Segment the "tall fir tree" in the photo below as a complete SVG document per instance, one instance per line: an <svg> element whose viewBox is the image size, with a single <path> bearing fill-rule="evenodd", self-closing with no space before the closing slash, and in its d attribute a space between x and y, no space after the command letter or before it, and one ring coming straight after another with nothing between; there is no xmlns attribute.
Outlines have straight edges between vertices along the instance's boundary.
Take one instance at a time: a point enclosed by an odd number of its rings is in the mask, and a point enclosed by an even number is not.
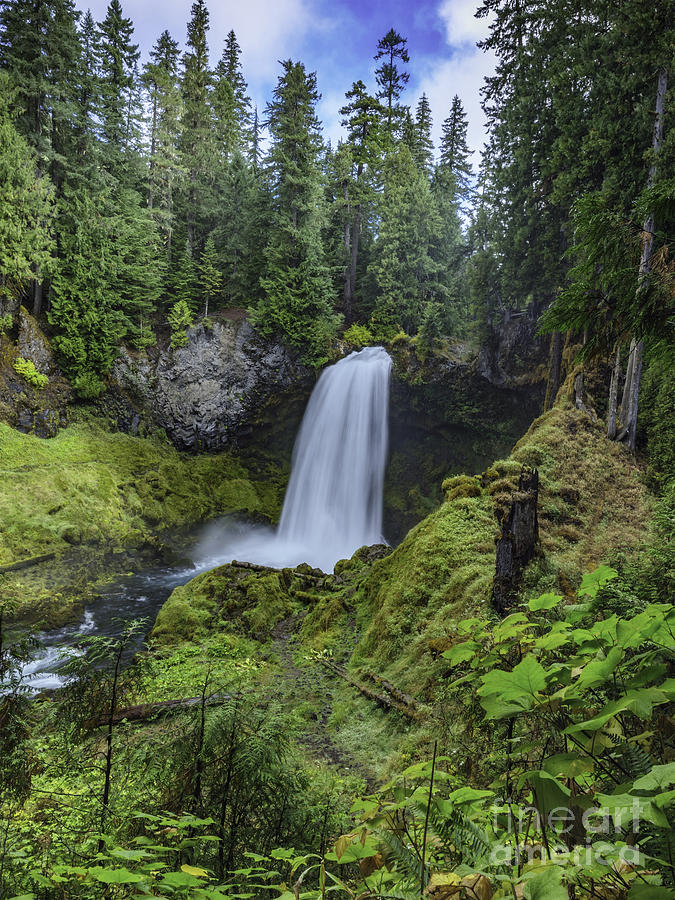
<svg viewBox="0 0 675 900"><path fill-rule="evenodd" d="M53 231L54 210L52 187L47 176L38 174L35 154L15 128L9 105L12 93L11 85L6 73L0 73L0 300L22 298L32 279L37 276L40 280L52 271L54 246Z"/></svg>
<svg viewBox="0 0 675 900"><path fill-rule="evenodd" d="M413 155L420 170L431 174L433 167L434 150L432 136L432 129L433 123L430 106L427 96L423 93L418 102L416 110L414 128L414 140Z"/></svg>
<svg viewBox="0 0 675 900"><path fill-rule="evenodd" d="M408 72L400 68L400 63L409 63L409 56L406 45L408 41L392 28L378 42L377 51L374 60L383 60L375 72L376 79L379 89L377 96L382 100L385 111L385 132L389 145L393 140L399 123L405 111L398 103L410 77Z"/></svg>
<svg viewBox="0 0 675 900"><path fill-rule="evenodd" d="M252 310L253 320L263 333L280 335L291 346L300 350L305 361L316 364L324 358L328 342L335 332L339 320L332 311L332 286L325 262L321 236L323 221L321 171L319 162L321 146L319 123L315 112L319 97L315 73L307 73L303 65L288 60L282 63L283 71L267 109L267 119L272 141L268 161L273 213L272 227L265 253L265 273L261 281L263 296Z"/></svg>
<svg viewBox="0 0 675 900"><path fill-rule="evenodd" d="M382 107L378 100L369 94L364 83L360 80L353 83L352 88L345 94L347 102L340 110L343 127L347 127L347 143L350 149L352 164L352 177L348 186L348 210L351 221L350 233L345 242L349 249L349 266L345 269L343 293L343 309L348 322L352 317L357 300L357 289L362 231L371 218L375 199L383 136L380 126Z"/></svg>
<svg viewBox="0 0 675 900"><path fill-rule="evenodd" d="M241 60L241 51L234 31L232 29L228 34L222 56L216 68L212 101L215 121L216 136L221 154L228 161L236 150L244 154L247 148L250 126L250 112L251 102L247 94L247 85L242 73Z"/></svg>
<svg viewBox="0 0 675 900"><path fill-rule="evenodd" d="M188 241L192 252L196 250L208 225L209 207L209 185L213 178L215 153L213 125L210 98L212 75L209 65L207 37L209 26L209 13L204 0L197 0L192 4L190 21L187 28L187 49L183 58L182 94L183 98L183 114L181 122L180 148L186 173L185 221Z"/></svg>
<svg viewBox="0 0 675 900"><path fill-rule="evenodd" d="M99 94L97 51L97 26L91 13L88 9L82 20L80 28L80 41L81 49L75 101L76 169L86 178L91 177L94 166L94 159L96 148L96 127L95 118Z"/></svg>
<svg viewBox="0 0 675 900"><path fill-rule="evenodd" d="M0 0L0 66L8 72L16 89L18 105L22 112L16 125L38 154L38 161L43 171L51 168L51 174L55 174L53 167L63 160L72 128L73 106L73 84L76 78L80 48L76 25L79 14L75 10L73 0Z"/></svg>
<svg viewBox="0 0 675 900"><path fill-rule="evenodd" d="M137 64L140 56L139 46L132 41L134 28L131 19L124 16L119 0L111 0L108 6L105 19L100 23L98 31L98 60L100 103L98 113L102 143L102 157L105 167L120 181L127 185L137 185L140 172L134 154L137 148L141 114L138 93L139 89Z"/></svg>
<svg viewBox="0 0 675 900"><path fill-rule="evenodd" d="M378 234L368 272L374 286L375 304L371 317L371 326L374 336L384 340L391 339L400 327L410 334L415 334L421 324L426 306L429 302L440 302L445 298L439 263L433 258L432 248L440 227L440 220L426 175L419 170L408 147L402 143L395 151L389 154L384 169L384 189L379 200Z"/></svg>
<svg viewBox="0 0 675 900"><path fill-rule="evenodd" d="M166 29L159 37L150 54L150 59L145 67L143 79L150 101L150 131L148 204L158 225L166 251L166 264L170 265L174 222L174 197L183 172L178 148L179 128L182 101L178 73L179 50L176 42Z"/></svg>
<svg viewBox="0 0 675 900"><path fill-rule="evenodd" d="M197 267L199 288L204 304L204 318L209 316L209 308L214 306L215 302L221 295L223 277L219 267L218 256L212 236L208 236Z"/></svg>
<svg viewBox="0 0 675 900"><path fill-rule="evenodd" d="M454 95L449 115L443 122L440 152L440 166L448 172L454 180L456 196L465 212L471 197L472 181L472 169L470 161L471 152L468 147L467 138L468 120L459 96Z"/></svg>
<svg viewBox="0 0 675 900"><path fill-rule="evenodd" d="M80 48L76 25L78 14L75 10L73 0L3 0L0 4L0 66L10 74L20 115L16 121L17 128L36 152L35 163L38 176L48 172L59 191L65 180L74 155L75 131L75 94ZM38 316L42 310L44 285L37 268L31 287L33 311Z"/></svg>

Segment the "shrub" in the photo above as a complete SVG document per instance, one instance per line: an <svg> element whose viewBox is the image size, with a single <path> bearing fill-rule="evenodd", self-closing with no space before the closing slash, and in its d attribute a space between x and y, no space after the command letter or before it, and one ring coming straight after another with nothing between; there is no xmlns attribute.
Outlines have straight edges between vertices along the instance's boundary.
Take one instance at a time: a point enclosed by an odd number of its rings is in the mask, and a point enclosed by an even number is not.
<svg viewBox="0 0 675 900"><path fill-rule="evenodd" d="M187 345L188 341L187 334L187 329L193 324L194 316L185 300L178 300L172 307L168 315L168 320L171 330L171 346L173 349Z"/></svg>
<svg viewBox="0 0 675 900"><path fill-rule="evenodd" d="M91 400L95 399L101 395L104 389L104 382L95 374L91 372L84 372L75 378L73 384L76 393L79 398L85 400Z"/></svg>
<svg viewBox="0 0 675 900"><path fill-rule="evenodd" d="M374 343L373 336L367 326L355 323L346 330L343 336L344 341L351 346L356 347L362 347L370 345Z"/></svg>
<svg viewBox="0 0 675 900"><path fill-rule="evenodd" d="M10 330L13 324L13 318L10 312L0 316L0 336Z"/></svg>
<svg viewBox="0 0 675 900"><path fill-rule="evenodd" d="M48 383L48 377L37 371L33 362L29 360L19 357L14 361L13 366L16 372L20 375L33 387L38 390L42 390Z"/></svg>

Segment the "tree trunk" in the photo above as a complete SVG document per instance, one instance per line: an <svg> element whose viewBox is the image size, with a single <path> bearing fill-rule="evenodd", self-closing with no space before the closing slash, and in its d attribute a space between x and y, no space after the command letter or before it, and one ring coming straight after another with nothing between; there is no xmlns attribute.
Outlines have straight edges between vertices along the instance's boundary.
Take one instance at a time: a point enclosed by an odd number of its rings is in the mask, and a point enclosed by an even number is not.
<svg viewBox="0 0 675 900"><path fill-rule="evenodd" d="M613 440L616 435L617 403L618 395L618 384L621 370L620 363L620 344L617 343L615 358L610 384L608 422L607 434L608 438Z"/></svg>
<svg viewBox="0 0 675 900"><path fill-rule="evenodd" d="M33 280L33 314L35 318L38 318L41 312L43 296L43 287L42 282L38 279Z"/></svg>
<svg viewBox="0 0 675 900"><path fill-rule="evenodd" d="M152 210L154 201L155 162L156 148L157 114L157 91L155 87L153 94L152 116L151 135L150 158L150 171L148 203L148 207Z"/></svg>
<svg viewBox="0 0 675 900"><path fill-rule="evenodd" d="M351 248L350 275L350 288L352 303L352 309L356 291L356 276L358 256L360 228L361 206L357 205L353 222L352 223Z"/></svg>
<svg viewBox="0 0 675 900"><path fill-rule="evenodd" d="M120 640L115 662L107 727L105 762L105 776L100 823L101 836L98 845L98 852L102 853L105 848L105 842L103 838L107 819L110 793L113 750L113 733L117 700L118 682L124 647L124 642Z"/></svg>
<svg viewBox="0 0 675 900"><path fill-rule="evenodd" d="M631 451L635 450L636 443L639 394L644 350L643 341L633 338L631 342L631 359L629 363L630 379L627 375L622 402L622 417L624 427L616 440L628 439L628 444ZM663 130L665 99L668 81L668 72L665 66L659 70L657 90L652 147L653 154L648 177L648 187L652 186L655 178L657 158L663 142ZM641 293L646 289L651 271L651 260L653 248L655 222L653 212L646 216L643 228L641 257L638 276L637 299L639 304Z"/></svg>
<svg viewBox="0 0 675 900"><path fill-rule="evenodd" d="M350 267L351 247L351 232L349 218L348 216L344 224L344 242L345 254L348 261L345 264L343 276L344 280L343 299L343 310L346 324L351 320L352 310L351 265ZM349 206L349 197L347 183L343 188L343 195L346 209L348 210Z"/></svg>
<svg viewBox="0 0 675 900"><path fill-rule="evenodd" d="M633 368L635 355L635 339L631 338L626 375L623 390L619 417L623 426L627 421L628 417L629 401L632 379ZM616 439L621 440L621 436Z"/></svg>
<svg viewBox="0 0 675 900"><path fill-rule="evenodd" d="M537 509L538 503L539 478L537 469L522 468L517 492L506 515L500 521L501 532L496 544L496 569L493 581L492 602L495 609L501 615L506 614L510 609L517 595L523 569L534 556L535 548L539 538Z"/></svg>
<svg viewBox="0 0 675 900"><path fill-rule="evenodd" d="M641 339L637 344L633 372L628 419L626 424L629 449L634 452L636 447L637 425L639 397L639 392L641 379L643 359L643 342Z"/></svg>

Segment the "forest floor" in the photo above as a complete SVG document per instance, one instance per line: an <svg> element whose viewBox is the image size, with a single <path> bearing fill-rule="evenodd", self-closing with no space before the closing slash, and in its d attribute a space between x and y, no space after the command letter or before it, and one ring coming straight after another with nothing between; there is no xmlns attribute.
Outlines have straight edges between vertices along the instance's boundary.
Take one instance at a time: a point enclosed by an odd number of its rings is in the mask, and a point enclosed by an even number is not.
<svg viewBox="0 0 675 900"><path fill-rule="evenodd" d="M304 652L300 642L299 630L306 612L286 617L276 624L271 632L273 652L279 661L280 675L289 704L309 701L319 709L309 713L309 720L315 724L302 735L301 745L316 762L328 764L331 769L341 775L355 775L363 779L370 791L374 786L373 774L369 771L331 737L329 723L333 712L334 686L331 682L334 677L315 660L310 660L303 666L298 665L297 655Z"/></svg>

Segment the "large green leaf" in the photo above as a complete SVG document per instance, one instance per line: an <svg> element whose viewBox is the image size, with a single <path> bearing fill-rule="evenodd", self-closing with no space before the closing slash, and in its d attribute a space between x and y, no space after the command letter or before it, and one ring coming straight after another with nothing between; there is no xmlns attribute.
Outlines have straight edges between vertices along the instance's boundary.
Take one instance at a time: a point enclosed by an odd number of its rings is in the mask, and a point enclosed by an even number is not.
<svg viewBox="0 0 675 900"><path fill-rule="evenodd" d="M527 900L568 900L568 893L562 882L563 870L558 866L552 864L546 866L541 873L535 875L524 883L523 896Z"/></svg>
<svg viewBox="0 0 675 900"><path fill-rule="evenodd" d="M557 809L568 809L571 791L554 776L548 772L543 770L525 772L519 779L519 786L526 782L530 785L533 792L536 807L541 817L545 820L550 812Z"/></svg>
<svg viewBox="0 0 675 900"><path fill-rule="evenodd" d="M553 593L546 593L534 598L530 599L528 606L531 611L549 610L556 606L563 601L563 597Z"/></svg>
<svg viewBox="0 0 675 900"><path fill-rule="evenodd" d="M101 867L92 867L88 870L91 877L102 883L109 884L125 884L138 883L144 880L142 875L131 871L123 867L114 869Z"/></svg>
<svg viewBox="0 0 675 900"><path fill-rule="evenodd" d="M494 695L504 701L508 701L527 696L533 696L544 689L546 685L546 673L541 664L531 655L527 655L512 671L494 670L482 676L482 686L478 689L477 693L482 696Z"/></svg>
<svg viewBox="0 0 675 900"><path fill-rule="evenodd" d="M447 659L451 664L455 665L468 660L475 656L479 646L475 641L468 641L456 645L445 651L441 654L443 658Z"/></svg>
<svg viewBox="0 0 675 900"><path fill-rule="evenodd" d="M617 825L628 830L633 829L633 819L649 822L659 827L669 828L668 820L662 810L657 807L652 798L639 797L626 793L615 795L597 794L596 798L601 807L601 811L607 811L612 817Z"/></svg>
<svg viewBox="0 0 675 900"><path fill-rule="evenodd" d="M552 775L557 776L573 777L588 772L592 772L594 768L594 761L588 757L580 754L572 753L558 754L546 759L543 764L545 770Z"/></svg>
<svg viewBox="0 0 675 900"><path fill-rule="evenodd" d="M675 784L675 763L654 766L649 773L639 778L633 785L633 790L644 790L651 791L668 787Z"/></svg>
<svg viewBox="0 0 675 900"><path fill-rule="evenodd" d="M581 596L586 596L595 597L602 586L618 576L618 572L607 565L600 565L593 571L584 575L578 593Z"/></svg>
<svg viewBox="0 0 675 900"><path fill-rule="evenodd" d="M611 647L607 656L591 660L583 669L579 677L565 692L565 696L572 694L579 694L589 689L595 688L605 683L615 672L624 655L624 651L619 647Z"/></svg>
<svg viewBox="0 0 675 900"><path fill-rule="evenodd" d="M610 719L622 712L631 712L640 718L647 719L651 717L653 706L667 702L668 698L666 694L662 689L652 687L639 690L628 691L623 697L616 701L609 703L595 716L587 720L567 727L566 733L573 734L585 731L590 732L596 731L603 727Z"/></svg>

